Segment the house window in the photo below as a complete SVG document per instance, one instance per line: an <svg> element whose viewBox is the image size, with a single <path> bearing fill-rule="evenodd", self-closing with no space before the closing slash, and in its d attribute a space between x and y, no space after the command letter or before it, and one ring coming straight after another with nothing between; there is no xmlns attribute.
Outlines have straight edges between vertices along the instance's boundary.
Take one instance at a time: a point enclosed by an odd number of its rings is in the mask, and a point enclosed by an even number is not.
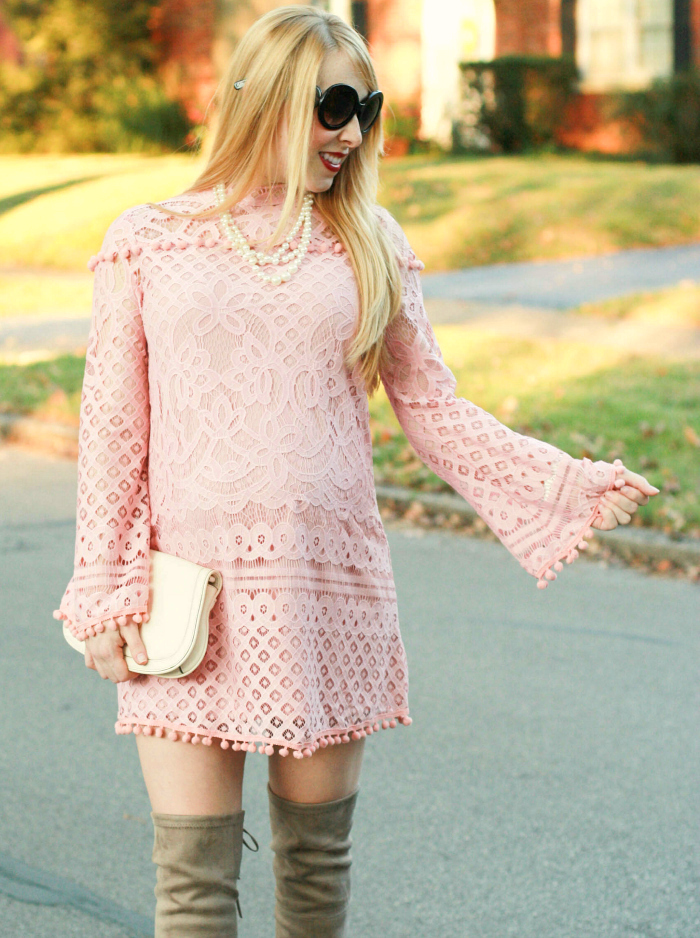
<svg viewBox="0 0 700 938"><path fill-rule="evenodd" d="M672 74L674 61L674 0L577 0L576 35L577 61L581 70L584 89L594 91L605 91L617 88L639 88L647 85L655 78Z"/></svg>

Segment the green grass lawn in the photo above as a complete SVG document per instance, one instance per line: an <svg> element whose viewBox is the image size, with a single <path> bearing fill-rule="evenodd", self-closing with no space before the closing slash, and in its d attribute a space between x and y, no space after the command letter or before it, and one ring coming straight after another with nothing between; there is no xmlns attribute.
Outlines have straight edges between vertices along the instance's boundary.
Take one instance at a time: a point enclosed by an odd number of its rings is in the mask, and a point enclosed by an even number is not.
<svg viewBox="0 0 700 938"><path fill-rule="evenodd" d="M532 341L500 337L459 326L440 326L435 331L446 361L457 378L457 393L496 415L503 423L523 433L551 442L577 457L612 460L620 456L632 470L641 472L663 490L639 515L640 521L675 533L700 533L700 362L672 364L628 355L620 350L552 340ZM85 358L65 354L51 361L22 366L0 366L0 410L29 413L77 425ZM382 388L369 402L377 480L432 491L452 491L449 487L424 466L406 440Z"/></svg>
<svg viewBox="0 0 700 938"><path fill-rule="evenodd" d="M501 262L589 255L637 246L683 243L700 239L700 168L586 159L582 156L539 155L484 158L411 156L383 163L380 200L400 221L416 253L432 271ZM202 158L181 154L161 157L130 155L0 156L0 247L3 267L38 267L83 271L88 258L99 249L106 227L123 209L147 201L158 201L185 190L202 168Z"/></svg>

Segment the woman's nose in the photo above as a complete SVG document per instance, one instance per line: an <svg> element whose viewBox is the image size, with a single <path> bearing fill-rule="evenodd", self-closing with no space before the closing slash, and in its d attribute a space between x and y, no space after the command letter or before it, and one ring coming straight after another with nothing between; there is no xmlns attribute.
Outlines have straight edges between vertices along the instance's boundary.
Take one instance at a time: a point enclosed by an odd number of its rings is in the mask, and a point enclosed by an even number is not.
<svg viewBox="0 0 700 938"><path fill-rule="evenodd" d="M357 115L354 115L350 122L341 129L340 139L348 146L352 148L356 148L361 144L363 137L360 127Z"/></svg>

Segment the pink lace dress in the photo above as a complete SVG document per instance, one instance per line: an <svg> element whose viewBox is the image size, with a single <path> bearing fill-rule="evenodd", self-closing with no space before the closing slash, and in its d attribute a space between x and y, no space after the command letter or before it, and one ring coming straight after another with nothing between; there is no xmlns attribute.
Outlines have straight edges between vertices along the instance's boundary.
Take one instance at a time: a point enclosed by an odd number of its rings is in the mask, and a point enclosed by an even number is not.
<svg viewBox="0 0 700 938"><path fill-rule="evenodd" d="M148 611L149 547L222 570L224 586L210 617L209 651L192 675L173 680L145 675L118 684L118 733L139 732L243 750L310 756L317 749L408 722L408 678L389 549L375 495L368 402L357 370L344 367L342 351L352 335L358 313L358 295L349 257L314 209L312 241L297 273L280 286L259 282L226 237L218 217L190 221L141 205L125 211L109 226L100 252L88 264L95 271L93 309L81 404L74 573L55 613L79 639ZM519 435L455 392L455 378L444 362L423 305L418 262L395 218L377 205L378 220L389 230L403 272L403 309L386 334L396 362L380 375L396 415L420 458L474 507L522 566L544 586L564 560L572 560L620 466L575 459L548 444ZM278 185L252 191L231 213L253 245L272 232L285 192ZM216 203L212 189L174 197L159 204L187 213Z"/></svg>

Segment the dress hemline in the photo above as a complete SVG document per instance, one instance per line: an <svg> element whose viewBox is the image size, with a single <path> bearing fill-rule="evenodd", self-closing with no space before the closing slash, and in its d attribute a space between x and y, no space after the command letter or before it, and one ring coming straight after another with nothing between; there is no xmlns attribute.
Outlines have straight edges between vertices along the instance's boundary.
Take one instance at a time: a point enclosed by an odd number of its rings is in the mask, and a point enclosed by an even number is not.
<svg viewBox="0 0 700 938"><path fill-rule="evenodd" d="M276 747L279 755L286 756L291 752L295 758L310 757L320 748L361 739L383 729L395 728L399 723L405 726L411 725L412 721L407 708L402 708L344 728L319 733L313 741L294 746L287 741L253 735L244 737L200 730L193 732L191 728L162 721L140 721L118 720L115 724L116 735L153 735L161 738L210 746L218 739L221 748L273 755Z"/></svg>

